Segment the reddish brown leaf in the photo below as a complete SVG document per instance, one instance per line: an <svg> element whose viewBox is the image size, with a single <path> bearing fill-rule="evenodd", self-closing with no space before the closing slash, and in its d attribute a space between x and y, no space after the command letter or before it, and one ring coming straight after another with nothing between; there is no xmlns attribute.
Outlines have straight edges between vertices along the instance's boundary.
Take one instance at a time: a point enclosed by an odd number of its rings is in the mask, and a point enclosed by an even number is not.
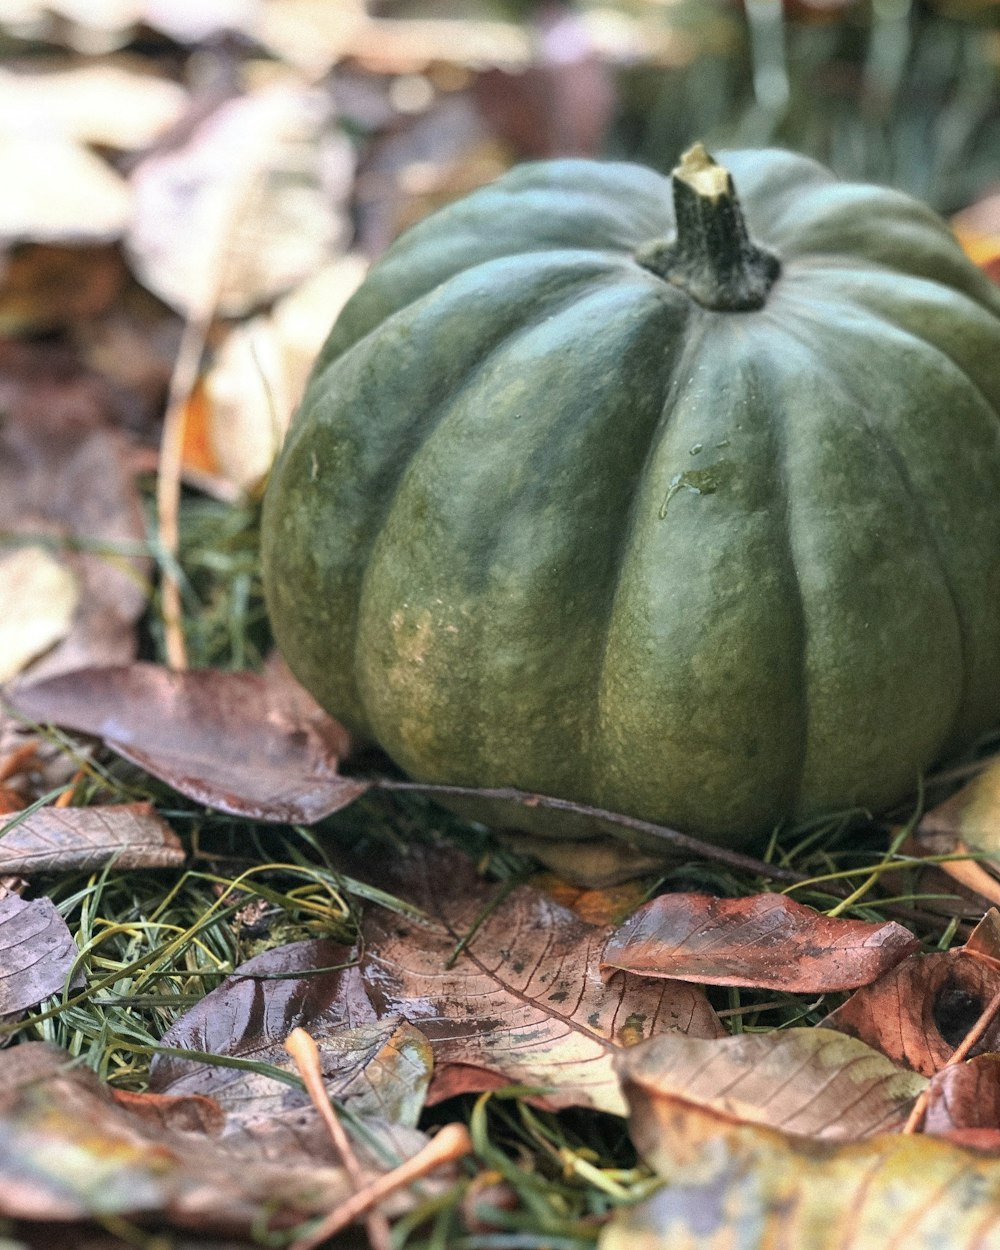
<svg viewBox="0 0 1000 1250"><path fill-rule="evenodd" d="M444 849L416 848L388 866L387 880L378 883L416 905L429 919L412 921L378 908L369 909L363 922L364 956L361 972L378 1015L400 1015L418 1025L433 1043L436 1065L431 1101L462 1092L496 1087L497 1079L547 1088L547 1107L592 1106L620 1113L623 1105L612 1071L612 1058L623 1048L670 1029L709 1038L724 1031L700 988L652 981L622 973L603 979L598 963L606 931L589 925L539 892L523 885L507 894L503 886L479 880L470 861Z"/></svg>
<svg viewBox="0 0 1000 1250"><path fill-rule="evenodd" d="M100 869L112 860L118 869L155 868L181 865L186 855L177 835L147 802L124 805L80 808L43 807L22 819L6 832L0 829L0 873L15 873L26 876L46 872L91 871Z"/></svg>
<svg viewBox="0 0 1000 1250"><path fill-rule="evenodd" d="M0 899L0 1017L20 1013L63 989L79 952L65 923L53 904L47 898L26 902L14 894Z"/></svg>
<svg viewBox="0 0 1000 1250"><path fill-rule="evenodd" d="M701 893L660 895L636 911L607 943L601 965L650 976L674 978L701 983L748 986L804 993L820 993L865 985L920 947L918 939L897 923L878 924L827 917L780 894L769 893L741 899L719 899Z"/></svg>
<svg viewBox="0 0 1000 1250"><path fill-rule="evenodd" d="M188 796L213 808L243 816L286 823L312 823L349 804L367 788L366 783L339 776L336 765L348 748L347 734L279 667L262 674L203 670L179 673L149 663L118 667L81 669L44 682L19 687L11 696L16 710L33 721L54 723L101 737L110 748Z"/></svg>
<svg viewBox="0 0 1000 1250"><path fill-rule="evenodd" d="M1000 987L1000 972L995 965L959 950L949 952L910 956L872 985L858 990L823 1022L826 1026L852 1035L925 1076L934 1076L944 1065ZM973 1053L1000 1049L1000 1023L991 1025Z"/></svg>
<svg viewBox="0 0 1000 1250"><path fill-rule="evenodd" d="M951 1135L959 1131L987 1129L1000 1134L1000 1055L991 1053L979 1055L965 1063L958 1063L947 1066L933 1077L929 1089L929 1097L923 1127L924 1132L939 1135Z"/></svg>

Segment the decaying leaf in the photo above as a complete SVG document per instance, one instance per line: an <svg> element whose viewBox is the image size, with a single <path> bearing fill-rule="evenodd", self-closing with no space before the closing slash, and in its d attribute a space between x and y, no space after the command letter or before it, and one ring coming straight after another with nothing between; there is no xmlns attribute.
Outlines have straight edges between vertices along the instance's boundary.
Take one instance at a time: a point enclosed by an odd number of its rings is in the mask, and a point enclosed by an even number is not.
<svg viewBox="0 0 1000 1250"><path fill-rule="evenodd" d="M50 900L42 898L26 902L14 894L0 899L0 1017L16 1014L36 1005L47 997L64 989L79 952L66 924Z"/></svg>
<svg viewBox="0 0 1000 1250"><path fill-rule="evenodd" d="M650 976L669 977L701 983L749 986L805 993L820 993L866 985L920 947L919 941L907 930L894 922L882 924L827 917L780 894L764 894L742 899L721 899L702 894L663 894L639 908L607 942L602 965Z"/></svg>
<svg viewBox="0 0 1000 1250"><path fill-rule="evenodd" d="M547 1106L587 1105L620 1113L623 1105L612 1071L612 1058L622 1048L669 1029L711 1038L723 1031L701 988L652 981L621 973L604 980L598 967L605 931L591 926L537 891L525 886L510 891L478 879L469 861L443 849L416 849L392 862L390 878L378 883L420 908L427 920L411 920L371 907L364 918L362 975L378 1015L398 1014L418 1025L433 1043L436 1065L431 1100L512 1082L545 1087Z"/></svg>
<svg viewBox="0 0 1000 1250"><path fill-rule="evenodd" d="M638 1150L667 1183L647 1203L619 1210L600 1234L599 1250L765 1250L778 1246L804 1250L884 1250L888 1247L932 1247L936 1250L985 1250L1000 1245L1000 1159L921 1135L880 1135L857 1142L815 1141L768 1127L736 1123L716 1111L657 1096L626 1079L631 1132Z"/></svg>
<svg viewBox="0 0 1000 1250"><path fill-rule="evenodd" d="M329 1211L348 1198L354 1187L323 1131L317 1131L318 1117L299 1110L295 1121L274 1126L272 1132L243 1129L206 1135L203 1113L194 1116L180 1099L170 1111L159 1105L153 1115L130 1099L120 1100L91 1072L73 1064L68 1054L44 1043L29 1043L0 1054L0 1215L14 1219L65 1220L94 1216L156 1217L183 1228L234 1234L290 1227L308 1216ZM393 1164L377 1164L359 1149L367 1180ZM415 1149L426 1140L422 1134L399 1132L396 1139Z"/></svg>
<svg viewBox="0 0 1000 1250"><path fill-rule="evenodd" d="M148 663L83 669L17 689L10 698L16 710L33 721L54 723L103 738L110 748L188 796L217 809L239 815L290 823L312 823L350 803L366 789L366 784L339 776L336 765L349 748L345 730L326 715L281 665L260 673L207 670L177 672Z"/></svg>
<svg viewBox="0 0 1000 1250"><path fill-rule="evenodd" d="M941 1069L1000 987L1000 942L994 915L990 912L965 947L946 952L910 956L871 985L858 990L823 1022L826 1027L843 1031L880 1050L892 1060L930 1078ZM974 1053L1000 1049L1000 1023L993 1021Z"/></svg>
<svg viewBox="0 0 1000 1250"><path fill-rule="evenodd" d="M928 1102L923 1127L924 1133L955 1138L957 1134L979 1131L992 1134L991 1138L979 1137L978 1144L1000 1156L1000 1054L980 1054L967 1062L948 1065L933 1077L930 1083Z"/></svg>
<svg viewBox="0 0 1000 1250"><path fill-rule="evenodd" d="M917 830L917 835L927 839L938 853L952 851L956 841L960 840L975 851L1000 862L1000 755L986 765L983 770L942 803L927 813L921 820Z"/></svg>
<svg viewBox="0 0 1000 1250"><path fill-rule="evenodd" d="M695 1105L737 1123L760 1124L815 1140L856 1140L902 1127L915 1099L927 1085L926 1079L901 1067L862 1042L825 1028L794 1028L761 1034L740 1034L717 1039L705 1039L665 1033L622 1054L615 1065L625 1085L641 1089L645 1098Z"/></svg>
<svg viewBox="0 0 1000 1250"><path fill-rule="evenodd" d="M431 1065L426 1040L397 1017L378 1020L363 989L352 950L321 939L277 947L247 962L180 1019L164 1034L163 1045L177 1051L192 1050L295 1071L283 1043L293 1028L304 1027L318 1044L323 1074L330 1093L360 1113L411 1126L424 1101ZM156 1093L210 1095L235 1119L249 1123L308 1103L304 1093L253 1070L209 1065L174 1053L156 1056L151 1069L151 1087Z"/></svg>
<svg viewBox="0 0 1000 1250"><path fill-rule="evenodd" d="M157 868L178 866L184 862L185 852L177 835L148 803L77 808L42 807L5 829L0 825L0 873L15 873L27 877L41 873L99 870L112 862L117 869Z"/></svg>

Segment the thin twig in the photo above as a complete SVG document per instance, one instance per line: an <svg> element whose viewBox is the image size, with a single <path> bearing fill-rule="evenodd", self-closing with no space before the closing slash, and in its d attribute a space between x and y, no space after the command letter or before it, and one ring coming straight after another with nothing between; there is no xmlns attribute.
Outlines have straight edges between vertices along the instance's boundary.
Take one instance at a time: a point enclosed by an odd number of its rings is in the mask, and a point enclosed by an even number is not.
<svg viewBox="0 0 1000 1250"><path fill-rule="evenodd" d="M443 1126L425 1147L398 1168L374 1181L369 1187L360 1191L334 1211L309 1233L293 1242L287 1250L311 1250L339 1232L397 1191L420 1179L444 1164L455 1161L472 1152L473 1146L468 1130L463 1124L451 1123Z"/></svg>
<svg viewBox="0 0 1000 1250"><path fill-rule="evenodd" d="M357 1194L365 1189L365 1178L350 1141L330 1101L321 1072L318 1049L312 1036L303 1028L295 1028L285 1041L285 1048L293 1059L305 1085L311 1101L324 1122L345 1169ZM391 1231L387 1218L379 1211L370 1211L365 1221L371 1250L391 1250Z"/></svg>
<svg viewBox="0 0 1000 1250"><path fill-rule="evenodd" d="M577 816L612 824L655 840L675 852L715 861L736 869L774 880L802 883L810 880L809 875L771 864L725 847L712 845L668 827L603 809L594 808L577 802L523 791L513 788L482 788L404 781L380 777L372 783L382 790L416 792L449 797L508 802L527 807L566 812Z"/></svg>

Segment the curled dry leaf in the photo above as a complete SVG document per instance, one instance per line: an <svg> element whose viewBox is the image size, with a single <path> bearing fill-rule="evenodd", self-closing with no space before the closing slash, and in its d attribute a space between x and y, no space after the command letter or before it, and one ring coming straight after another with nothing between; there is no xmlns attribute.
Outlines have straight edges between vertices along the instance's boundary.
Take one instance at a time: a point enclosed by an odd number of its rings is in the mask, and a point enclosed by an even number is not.
<svg viewBox="0 0 1000 1250"><path fill-rule="evenodd" d="M347 805L365 791L366 783L339 776L336 765L350 746L346 731L326 715L281 666L260 674L205 670L178 672L148 663L125 666L82 669L12 691L11 704L25 717L102 737L107 746L184 794L218 810L252 818L289 823L312 823Z"/></svg>
<svg viewBox="0 0 1000 1250"><path fill-rule="evenodd" d="M923 1127L925 1133L941 1136L951 1136L971 1130L989 1130L995 1135L989 1147L1000 1156L1000 1055L990 1053L979 1055L968 1061L947 1066L931 1079L927 1107Z"/></svg>
<svg viewBox="0 0 1000 1250"><path fill-rule="evenodd" d="M184 862L185 852L177 835L148 803L80 808L44 807L17 821L7 831L0 827L0 873L14 873L29 877L35 874L76 871L96 871L113 862L116 869L177 867Z"/></svg>
<svg viewBox="0 0 1000 1250"><path fill-rule="evenodd" d="M995 916L991 913L973 934L966 946L948 952L910 956L870 986L858 990L824 1021L825 1027L845 1032L884 1052L890 1059L930 1078L943 1067L1000 987L1000 945ZM1000 1050L1000 1024L994 1021L973 1053Z"/></svg>
<svg viewBox="0 0 1000 1250"><path fill-rule="evenodd" d="M710 1040L665 1034L622 1053L615 1067L625 1087L642 1091L643 1099L695 1105L736 1122L765 1125L815 1140L856 1140L903 1126L912 1103L928 1083L924 1078L904 1069L858 1040L824 1028L795 1028L762 1034L744 1034Z"/></svg>
<svg viewBox="0 0 1000 1250"><path fill-rule="evenodd" d="M58 1220L115 1216L155 1218L183 1228L240 1235L290 1227L308 1216L327 1212L349 1197L354 1187L325 1136L288 1125L275 1134L239 1129L233 1133L206 1135L201 1124L191 1122L190 1107L170 1113L160 1106L153 1115L130 1100L119 1100L91 1071L72 1065L70 1055L44 1043L28 1043L0 1053L0 1215L13 1219ZM361 1160L370 1180L386 1169ZM420 1134L409 1134L408 1146L418 1148L426 1139Z"/></svg>
<svg viewBox="0 0 1000 1250"><path fill-rule="evenodd" d="M768 893L741 899L719 899L704 894L678 893L659 896L638 909L609 940L603 955L603 965L649 976L668 977L702 983L748 986L804 993L821 993L866 985L921 946L910 932L894 922L882 924L828 917L781 894Z"/></svg>
<svg viewBox="0 0 1000 1250"><path fill-rule="evenodd" d="M662 1097L627 1081L631 1134L640 1153L667 1183L652 1199L636 1207L619 1209L602 1231L598 1250L724 1250L765 1250L777 1246L806 1250L883 1250L887 1247L932 1247L936 1250L986 1250L1000 1244L1000 1159L926 1136L881 1134L858 1142L815 1141L760 1125L741 1124L716 1111Z"/></svg>
<svg viewBox="0 0 1000 1250"><path fill-rule="evenodd" d="M50 900L42 898L28 902L13 894L0 899L0 1017L18 1014L65 988L79 951L66 924Z"/></svg>

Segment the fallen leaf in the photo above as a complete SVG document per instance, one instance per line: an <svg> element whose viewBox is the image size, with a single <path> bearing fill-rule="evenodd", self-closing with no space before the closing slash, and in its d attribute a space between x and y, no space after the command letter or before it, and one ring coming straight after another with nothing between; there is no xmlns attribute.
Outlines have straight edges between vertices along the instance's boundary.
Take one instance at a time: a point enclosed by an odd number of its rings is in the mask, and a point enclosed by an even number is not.
<svg viewBox="0 0 1000 1250"><path fill-rule="evenodd" d="M225 316L240 316L278 296L331 260L339 251L348 231L343 205L349 190L353 168L352 148L347 138L332 126L327 98L320 92L278 87L227 102L206 119L184 146L150 155L134 169L131 182L135 197L135 210L127 236L127 251L139 279L172 307L187 313L213 302Z"/></svg>
<svg viewBox="0 0 1000 1250"><path fill-rule="evenodd" d="M568 908L588 924L608 928L619 925L645 901L652 886L656 884L656 878L633 878L625 882L597 888L574 884L548 871L542 871L531 879L531 885L547 894L562 906Z"/></svg>
<svg viewBox="0 0 1000 1250"><path fill-rule="evenodd" d="M923 1127L925 1133L936 1135L949 1135L966 1130L991 1129L997 1136L991 1147L1000 1155L1000 1054L980 1054L967 1062L948 1065L932 1078L929 1087L929 1096Z"/></svg>
<svg viewBox="0 0 1000 1250"><path fill-rule="evenodd" d="M204 381L204 408L205 436L210 452L206 466L240 494L252 493L267 474L304 391L310 370L340 309L362 280L368 264L361 256L347 255L327 266L276 303L271 313L234 327L222 345Z"/></svg>
<svg viewBox="0 0 1000 1250"><path fill-rule="evenodd" d="M364 991L352 951L323 939L277 947L247 962L170 1027L161 1042L172 1051L192 1051L262 1064L294 1073L296 1069L283 1044L293 1028L305 1028L319 1047L323 1077L331 1094L352 1106L352 1110L393 1122L414 1125L424 1100L432 1066L425 1038L397 1017L378 1020ZM151 1070L151 1089L157 1093L209 1095L232 1117L242 1122L255 1121L308 1104L305 1093L245 1067L216 1066L172 1052L155 1056Z"/></svg>
<svg viewBox="0 0 1000 1250"><path fill-rule="evenodd" d="M1000 192L995 191L952 217L951 225L966 254L995 281L1000 282Z"/></svg>
<svg viewBox="0 0 1000 1250"><path fill-rule="evenodd" d="M62 244L22 244L0 258L0 334L21 335L60 328L101 316L107 312L122 293L126 275L124 263L116 247L109 244L66 245Z"/></svg>
<svg viewBox="0 0 1000 1250"><path fill-rule="evenodd" d="M607 930L590 926L540 892L524 885L512 890L478 879L471 862L446 848L414 848L385 866L376 883L419 908L427 920L410 919L370 906L363 919L362 977L378 1016L398 1015L417 1025L432 1042L436 1065L430 1101L510 1083L544 1087L546 1107L588 1106L621 1114L623 1105L611 1064L618 1051L667 1029L712 1038L724 1031L700 988L648 980L621 973L602 979L598 961Z"/></svg>
<svg viewBox="0 0 1000 1250"><path fill-rule="evenodd" d="M94 1217L157 1218L177 1227L233 1235L285 1228L338 1206L354 1189L325 1134L315 1131L319 1118L305 1110L297 1111L298 1123L286 1122L273 1134L238 1129L208 1137L201 1128L177 1127L173 1116L151 1115L121 1101L90 1071L74 1065L69 1055L46 1043L26 1043L0 1054L0 1215L13 1219L66 1220ZM386 1171L359 1149L366 1180ZM425 1137L399 1130L398 1139L418 1149Z"/></svg>
<svg viewBox="0 0 1000 1250"><path fill-rule="evenodd" d="M960 840L976 851L1000 863L1000 755L987 762L984 769L942 803L925 814L917 826L916 835L927 842L929 849L936 853L949 853Z"/></svg>
<svg viewBox="0 0 1000 1250"><path fill-rule="evenodd" d="M42 898L27 902L13 894L0 899L0 1017L16 1015L65 988L79 951L66 924L50 900Z"/></svg>
<svg viewBox="0 0 1000 1250"><path fill-rule="evenodd" d="M106 162L58 131L45 133L0 130L0 177L6 193L0 199L0 244L30 241L84 244L117 240L123 235L132 217L132 195L128 184Z"/></svg>
<svg viewBox="0 0 1000 1250"><path fill-rule="evenodd" d="M910 956L871 985L858 990L824 1021L824 1026L856 1037L886 1054L889 1058L929 1077L941 1069L1000 987L1000 965L959 948L948 952ZM992 1023L973 1053L1000 1049L1000 1023Z"/></svg>
<svg viewBox="0 0 1000 1250"><path fill-rule="evenodd" d="M146 605L148 561L136 552L146 542L142 506L122 436L104 423L114 408L113 396L101 378L80 367L74 357L52 350L47 357L25 344L0 344L0 403L6 418L0 429L0 531L19 545L27 540L50 547L75 578L81 594L70 633L31 668L32 676L42 676L91 663L122 663L135 653L135 624Z"/></svg>
<svg viewBox="0 0 1000 1250"><path fill-rule="evenodd" d="M111 60L31 73L0 71L0 131L25 131L61 134L80 143L121 150L135 150L147 146L179 119L187 104L187 93L179 84L136 68L133 62Z"/></svg>
<svg viewBox="0 0 1000 1250"><path fill-rule="evenodd" d="M282 666L260 673L202 670L178 672L144 662L126 666L81 669L41 682L19 686L9 697L16 711L34 721L52 723L102 738L108 747L186 795L222 812L285 823L312 823L349 804L367 789L366 783L339 776L336 765L349 749L346 731L323 712Z"/></svg>
<svg viewBox="0 0 1000 1250"><path fill-rule="evenodd" d="M701 983L748 986L803 993L822 993L866 985L920 947L920 941L894 921L882 924L828 917L781 894L770 893L739 899L721 899L703 894L677 893L655 897L634 913L610 939L604 951L602 966L622 969L643 975L675 978Z"/></svg>
<svg viewBox="0 0 1000 1250"><path fill-rule="evenodd" d="M665 1033L621 1054L615 1066L625 1086L642 1089L644 1099L696 1105L734 1122L764 1125L814 1140L856 1140L902 1127L914 1101L927 1085L927 1079L902 1068L877 1051L855 1039L825 1028L794 1028L761 1034L741 1034L712 1040Z"/></svg>
<svg viewBox="0 0 1000 1250"><path fill-rule="evenodd" d="M26 545L6 553L0 552L0 682L7 681L65 637L70 631L80 596L79 585L72 572L45 548L37 545Z"/></svg>
<svg viewBox="0 0 1000 1250"><path fill-rule="evenodd" d="M666 1183L651 1199L637 1206L619 1208L599 1235L599 1250L766 1250L778 1246L806 1250L883 1250L887 1247L932 1247L936 1250L985 1250L1000 1245L1000 1159L921 1135L880 1135L857 1142L816 1141L762 1126L733 1123L725 1114L662 1097L626 1079L631 1134L640 1153Z"/></svg>
<svg viewBox="0 0 1000 1250"><path fill-rule="evenodd" d="M42 873L98 870L113 862L116 869L179 867L184 862L185 852L177 835L148 803L77 808L42 807L5 829L0 826L0 874L18 874L28 877Z"/></svg>

